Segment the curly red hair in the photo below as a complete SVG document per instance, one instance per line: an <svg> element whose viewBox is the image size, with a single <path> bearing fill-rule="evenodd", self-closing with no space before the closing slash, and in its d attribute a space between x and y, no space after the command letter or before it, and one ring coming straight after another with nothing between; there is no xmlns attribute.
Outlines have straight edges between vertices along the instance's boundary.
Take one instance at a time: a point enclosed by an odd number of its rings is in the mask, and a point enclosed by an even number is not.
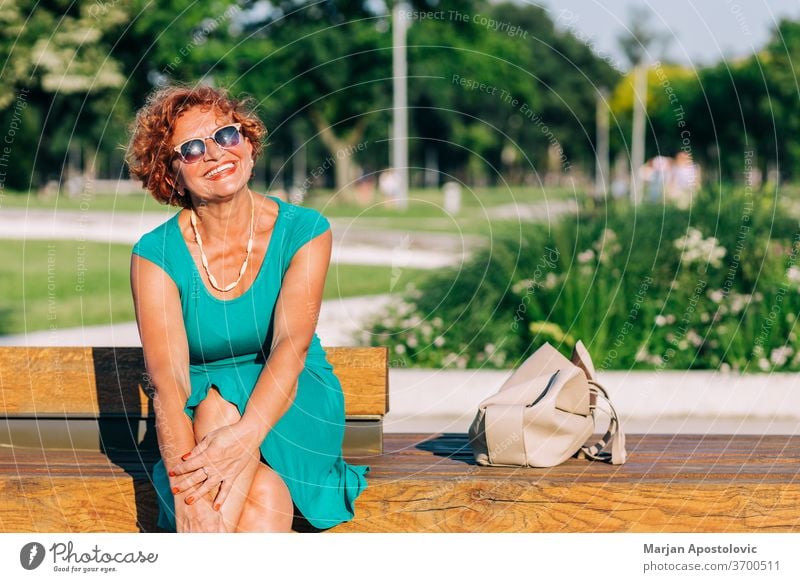
<svg viewBox="0 0 800 582"><path fill-rule="evenodd" d="M175 122L182 113L196 106L206 109L213 107L242 125L241 132L253 144L252 156L255 163L261 153L267 129L254 110L252 97L236 99L231 97L225 89L202 85L192 86L177 84L171 84L154 90L147 98L145 105L139 110L129 129L131 135L125 158L132 175L142 181L142 185L160 203L191 208L190 196L179 196L165 179L177 154L169 145Z"/></svg>

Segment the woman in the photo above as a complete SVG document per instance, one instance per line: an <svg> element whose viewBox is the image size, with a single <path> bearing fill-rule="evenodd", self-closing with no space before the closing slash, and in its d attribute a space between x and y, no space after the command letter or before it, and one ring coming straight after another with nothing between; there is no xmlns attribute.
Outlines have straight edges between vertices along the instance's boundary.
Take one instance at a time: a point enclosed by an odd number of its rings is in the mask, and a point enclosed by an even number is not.
<svg viewBox="0 0 800 582"><path fill-rule="evenodd" d="M132 293L147 369L153 383L157 433L162 459L155 465L153 479L159 498L159 527L177 532L242 532L291 531L293 516L321 530L352 518L354 500L366 486L367 466L352 466L343 461L344 402L342 390L315 332L333 242L328 222L319 212L253 193L248 186L266 129L244 100L232 100L225 91L204 86L193 88L173 85L153 92L135 118L127 159L131 172L158 201L183 208L177 214L144 236L134 245L131 266Z"/></svg>

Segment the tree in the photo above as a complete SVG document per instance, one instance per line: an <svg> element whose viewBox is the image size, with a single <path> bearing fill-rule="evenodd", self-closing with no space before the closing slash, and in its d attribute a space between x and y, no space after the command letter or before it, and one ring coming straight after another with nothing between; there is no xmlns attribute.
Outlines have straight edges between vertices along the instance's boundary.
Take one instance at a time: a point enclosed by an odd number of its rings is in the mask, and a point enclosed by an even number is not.
<svg viewBox="0 0 800 582"><path fill-rule="evenodd" d="M324 2L298 5L290 0L274 3L272 10L258 17L253 16L244 27L240 44L232 50L236 60L236 71L227 66L221 77L236 88L263 97L262 105L274 122L273 136L281 136L298 127L289 123L302 116L310 123L316 136L326 149L335 172L337 189L346 195L358 174L357 153L373 145L365 142L366 127L377 120L385 128L391 83L391 39L387 31L388 15L375 13L359 2ZM294 145L297 140L284 138L282 142Z"/></svg>
<svg viewBox="0 0 800 582"><path fill-rule="evenodd" d="M4 26L0 27L0 55L5 57L0 88L0 109L5 108L8 116L15 92L25 89L26 131L28 144L31 136L47 135L49 139L35 144L42 149L28 151L9 182L16 187L26 187L41 180L55 169L60 177L70 150L77 153L71 164L78 171L76 157L81 157L89 168L94 164L94 145L108 118L108 113L92 106L95 99L104 99L124 85L125 78L121 64L108 54L107 36L119 30L128 19L128 15L120 6L110 5L95 13L94 5L57 2L43 4L27 1L4 6L1 17ZM81 156L81 147L86 149Z"/></svg>

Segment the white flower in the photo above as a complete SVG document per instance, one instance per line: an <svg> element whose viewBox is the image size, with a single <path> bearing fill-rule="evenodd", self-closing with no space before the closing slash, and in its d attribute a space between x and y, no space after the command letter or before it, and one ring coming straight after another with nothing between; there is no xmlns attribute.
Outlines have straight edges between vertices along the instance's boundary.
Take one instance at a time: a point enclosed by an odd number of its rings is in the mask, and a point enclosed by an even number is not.
<svg viewBox="0 0 800 582"><path fill-rule="evenodd" d="M418 341L415 335L409 335L406 339L406 344L411 348L416 348L418 345Z"/></svg>
<svg viewBox="0 0 800 582"><path fill-rule="evenodd" d="M659 327L663 327L667 322L667 318L660 314L656 316L655 320L655 324Z"/></svg>
<svg viewBox="0 0 800 582"><path fill-rule="evenodd" d="M793 352L792 348L788 346L782 346L772 350L770 356L770 360L775 366L780 367L786 364L786 363Z"/></svg>
<svg viewBox="0 0 800 582"><path fill-rule="evenodd" d="M725 248L721 246L715 237L704 238L700 230L689 226L685 235L679 239L674 241L674 246L681 251L681 259L685 264L690 265L695 263L700 264L706 263L713 267L719 267L721 264L721 260L726 254Z"/></svg>
<svg viewBox="0 0 800 582"><path fill-rule="evenodd" d="M451 352L452 353L448 353L442 361L442 366L444 367L448 367L454 363L455 363L459 356L455 353Z"/></svg>
<svg viewBox="0 0 800 582"><path fill-rule="evenodd" d="M719 368L720 372L727 374L731 371L731 366L727 363L723 362L720 366Z"/></svg>
<svg viewBox="0 0 800 582"><path fill-rule="evenodd" d="M800 283L800 268L794 265L793 265L786 271L786 276L789 281L793 283Z"/></svg>
<svg viewBox="0 0 800 582"><path fill-rule="evenodd" d="M401 300L399 304L396 308L398 316L404 317L414 312L417 308L416 304L407 302Z"/></svg>
<svg viewBox="0 0 800 582"><path fill-rule="evenodd" d="M770 365L769 361L765 358L760 358L758 362L758 366L761 370L766 371L770 369Z"/></svg>
<svg viewBox="0 0 800 582"><path fill-rule="evenodd" d="M720 290L714 290L716 291L712 291L708 292L708 296L713 302L718 304L722 301L724 297L724 293Z"/></svg>
<svg viewBox="0 0 800 582"><path fill-rule="evenodd" d="M750 302L751 296L747 294L742 294L734 293L731 297L731 302L730 309L732 314L737 314L743 310Z"/></svg>
<svg viewBox="0 0 800 582"><path fill-rule="evenodd" d="M512 285L512 291L516 294L520 294L535 283L532 279L524 279L519 281Z"/></svg>
<svg viewBox="0 0 800 582"><path fill-rule="evenodd" d="M445 343L445 338L440 335L435 338L434 342L433 342L436 347L442 347Z"/></svg>
<svg viewBox="0 0 800 582"><path fill-rule="evenodd" d="M589 249L577 255L577 261L582 264L591 262L594 259L595 255L594 251L591 249Z"/></svg>
<svg viewBox="0 0 800 582"><path fill-rule="evenodd" d="M396 344L395 348L395 352L398 354L403 354L407 351L405 345L401 344Z"/></svg>
<svg viewBox="0 0 800 582"><path fill-rule="evenodd" d="M440 317L436 316L432 321L433 327L437 328L441 327L443 325L443 321Z"/></svg>
<svg viewBox="0 0 800 582"><path fill-rule="evenodd" d="M547 289L554 289L557 284L559 279L557 275L549 271L545 279L544 286Z"/></svg>
<svg viewBox="0 0 800 582"><path fill-rule="evenodd" d="M687 333L687 339L693 346L698 347L703 343L702 338L691 328Z"/></svg>
<svg viewBox="0 0 800 582"><path fill-rule="evenodd" d="M493 343L489 343L485 345L484 350L485 351L487 355L491 355L496 349L496 347Z"/></svg>
<svg viewBox="0 0 800 582"><path fill-rule="evenodd" d="M598 260L602 265L610 265L613 255L618 254L622 247L617 241L617 236L613 230L607 228L602 232L600 238L593 244L594 248L598 253Z"/></svg>

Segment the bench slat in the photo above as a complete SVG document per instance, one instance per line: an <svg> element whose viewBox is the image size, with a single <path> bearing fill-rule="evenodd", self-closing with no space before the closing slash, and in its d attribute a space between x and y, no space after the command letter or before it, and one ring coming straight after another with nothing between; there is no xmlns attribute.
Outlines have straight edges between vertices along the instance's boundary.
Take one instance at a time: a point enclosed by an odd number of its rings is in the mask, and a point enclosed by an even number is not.
<svg viewBox="0 0 800 582"><path fill-rule="evenodd" d="M370 465L369 485L356 502L356 518L331 530L335 532L472 532L724 532L797 531L800 526L800 436L628 435L629 462L621 466L572 460L550 469L483 467L474 466L465 435L385 434L383 455L348 457L349 462ZM155 529L155 498L147 472L157 458L152 454L120 453L109 457L100 453L61 451L18 451L0 447L0 528L6 532L148 531Z"/></svg>
<svg viewBox="0 0 800 582"><path fill-rule="evenodd" d="M0 393L2 397L2 409L6 416L47 415L121 415L145 417L152 413L146 391L149 385L141 348L55 347L1 347L0 352ZM388 410L388 350L384 348L331 348L325 348L328 359L341 382L345 398L346 416L384 415Z"/></svg>

